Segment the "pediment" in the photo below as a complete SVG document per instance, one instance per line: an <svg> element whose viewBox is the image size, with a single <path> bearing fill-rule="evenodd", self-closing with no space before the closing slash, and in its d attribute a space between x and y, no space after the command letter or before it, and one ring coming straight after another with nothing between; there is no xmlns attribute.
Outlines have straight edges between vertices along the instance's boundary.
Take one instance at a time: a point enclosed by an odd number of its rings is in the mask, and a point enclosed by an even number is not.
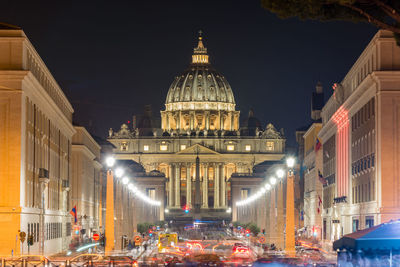
<svg viewBox="0 0 400 267"><path fill-rule="evenodd" d="M193 154L191 155L200 154L212 154L219 155L219 153L211 149L199 144L195 144L187 148L176 153L177 154Z"/></svg>

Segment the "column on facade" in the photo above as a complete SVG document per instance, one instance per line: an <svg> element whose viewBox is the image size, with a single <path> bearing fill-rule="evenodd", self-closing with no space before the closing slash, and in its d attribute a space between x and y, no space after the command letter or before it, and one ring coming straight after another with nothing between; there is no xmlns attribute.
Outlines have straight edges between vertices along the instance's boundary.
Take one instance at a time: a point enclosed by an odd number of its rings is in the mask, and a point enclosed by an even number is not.
<svg viewBox="0 0 400 267"><path fill-rule="evenodd" d="M173 165L171 163L169 166L169 189L168 202L168 206L170 207L174 207L174 188L173 184L174 184Z"/></svg>
<svg viewBox="0 0 400 267"><path fill-rule="evenodd" d="M219 169L220 169L219 163L216 163L214 169L215 174L214 177L214 208L219 208L220 204L219 201L220 197L219 193L220 187L219 188L220 180L220 173Z"/></svg>
<svg viewBox="0 0 400 267"><path fill-rule="evenodd" d="M230 115L230 130L233 131L234 119L233 112L230 112L229 117Z"/></svg>
<svg viewBox="0 0 400 267"><path fill-rule="evenodd" d="M168 112L166 113L167 123L167 130L170 130L170 113Z"/></svg>
<svg viewBox="0 0 400 267"><path fill-rule="evenodd" d="M186 200L186 204L190 207L192 207L192 187L191 168L191 163L187 163L186 166Z"/></svg>
<svg viewBox="0 0 400 267"><path fill-rule="evenodd" d="M335 123L337 128L336 137L336 164L337 182L336 180L337 188L337 196L340 197L344 196L348 196L349 180L349 124L348 111L342 106L333 114L332 118Z"/></svg>
<svg viewBox="0 0 400 267"><path fill-rule="evenodd" d="M220 110L220 117L219 115L220 123L220 129L223 130L224 130L224 121L223 116L224 116L222 112Z"/></svg>
<svg viewBox="0 0 400 267"><path fill-rule="evenodd" d="M220 202L222 207L225 208L226 208L226 179L225 174L226 174L225 170L226 166L224 165L222 165L221 170L221 202Z"/></svg>
<svg viewBox="0 0 400 267"><path fill-rule="evenodd" d="M179 130L183 129L182 124L182 112L183 111L179 110L178 115L178 120L177 129Z"/></svg>
<svg viewBox="0 0 400 267"><path fill-rule="evenodd" d="M192 111L191 110L189 116L190 114L190 130L193 130L194 128L194 112Z"/></svg>
<svg viewBox="0 0 400 267"><path fill-rule="evenodd" d="M203 186L202 193L203 199L202 204L202 208L208 208L208 163L204 163L203 166Z"/></svg>
<svg viewBox="0 0 400 267"><path fill-rule="evenodd" d="M180 199L180 183L181 175L180 163L177 163L175 166L175 207L179 208L181 206Z"/></svg>
<svg viewBox="0 0 400 267"><path fill-rule="evenodd" d="M205 129L208 130L209 130L210 126L210 112L208 111L206 112L205 113Z"/></svg>

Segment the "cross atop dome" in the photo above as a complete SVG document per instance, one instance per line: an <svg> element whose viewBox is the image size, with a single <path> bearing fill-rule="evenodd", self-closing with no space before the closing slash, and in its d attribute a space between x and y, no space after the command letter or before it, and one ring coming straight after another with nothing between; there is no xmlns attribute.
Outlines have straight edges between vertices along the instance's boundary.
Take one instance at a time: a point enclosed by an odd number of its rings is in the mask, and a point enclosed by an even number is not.
<svg viewBox="0 0 400 267"><path fill-rule="evenodd" d="M195 64L209 64L209 57L207 53L207 48L205 48L202 41L203 37L202 36L203 33L200 29L198 39L198 43L197 47L194 48L194 53L192 56L192 63Z"/></svg>

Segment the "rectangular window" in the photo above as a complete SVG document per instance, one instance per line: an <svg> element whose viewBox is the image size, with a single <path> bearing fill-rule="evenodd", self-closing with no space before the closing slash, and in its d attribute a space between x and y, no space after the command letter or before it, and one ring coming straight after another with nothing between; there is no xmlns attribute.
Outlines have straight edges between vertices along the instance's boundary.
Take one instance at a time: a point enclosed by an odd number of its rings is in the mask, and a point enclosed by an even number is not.
<svg viewBox="0 0 400 267"><path fill-rule="evenodd" d="M143 150L145 151L149 151L149 145L144 145Z"/></svg>
<svg viewBox="0 0 400 267"><path fill-rule="evenodd" d="M367 216L365 222L365 228L369 228L374 226L374 217L372 216Z"/></svg>
<svg viewBox="0 0 400 267"><path fill-rule="evenodd" d="M229 151L233 151L235 149L234 145L227 145L227 150Z"/></svg>
<svg viewBox="0 0 400 267"><path fill-rule="evenodd" d="M245 188L241 189L240 197L241 195L241 200L247 199L249 197L250 193L250 189L248 188Z"/></svg>
<svg viewBox="0 0 400 267"><path fill-rule="evenodd" d="M163 151L167 151L168 149L168 145L160 145L160 150Z"/></svg>
<svg viewBox="0 0 400 267"><path fill-rule="evenodd" d="M266 150L269 151L273 151L274 149L274 142L270 141L267 141L266 144Z"/></svg>
<svg viewBox="0 0 400 267"><path fill-rule="evenodd" d="M359 230L359 220L357 219L353 219L352 230L352 232L355 232Z"/></svg>
<svg viewBox="0 0 400 267"><path fill-rule="evenodd" d="M246 145L245 148L246 151L251 151L251 145Z"/></svg>
<svg viewBox="0 0 400 267"><path fill-rule="evenodd" d="M66 223L66 236L70 236L71 234L71 223L67 222L69 223Z"/></svg>
<svg viewBox="0 0 400 267"><path fill-rule="evenodd" d="M146 189L148 197L153 200L155 200L155 195L156 191L155 188L148 188Z"/></svg>
<svg viewBox="0 0 400 267"><path fill-rule="evenodd" d="M186 145L180 145L180 150L185 150L186 149Z"/></svg>

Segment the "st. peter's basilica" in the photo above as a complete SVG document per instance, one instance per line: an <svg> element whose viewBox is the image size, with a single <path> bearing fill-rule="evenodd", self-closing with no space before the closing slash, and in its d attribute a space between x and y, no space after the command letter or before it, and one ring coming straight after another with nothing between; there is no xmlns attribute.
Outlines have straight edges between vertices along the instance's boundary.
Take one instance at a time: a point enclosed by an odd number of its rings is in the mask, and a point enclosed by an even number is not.
<svg viewBox="0 0 400 267"><path fill-rule="evenodd" d="M233 91L226 78L211 66L207 49L199 35L198 45L194 49L191 64L183 73L175 77L167 93L165 104L165 110L161 110L161 126L152 118L150 110L137 122L134 128L123 123L118 132L110 129L108 139L115 147L113 152L118 160L133 161L142 166L146 172L151 173L159 172L165 174L166 180L166 187L165 197L159 198L166 209L161 210L160 218L171 218L179 215L186 216L193 216L182 214L182 208L196 209L197 217L204 218L221 218L230 219L230 212L232 205L232 194L230 179L232 174L245 177L252 174L256 166L276 162L284 158L285 148L285 138L282 130L278 132L270 122L264 128L251 110L247 118L240 124L240 111L236 110L236 105ZM250 192L241 189L236 199L246 198Z"/></svg>

